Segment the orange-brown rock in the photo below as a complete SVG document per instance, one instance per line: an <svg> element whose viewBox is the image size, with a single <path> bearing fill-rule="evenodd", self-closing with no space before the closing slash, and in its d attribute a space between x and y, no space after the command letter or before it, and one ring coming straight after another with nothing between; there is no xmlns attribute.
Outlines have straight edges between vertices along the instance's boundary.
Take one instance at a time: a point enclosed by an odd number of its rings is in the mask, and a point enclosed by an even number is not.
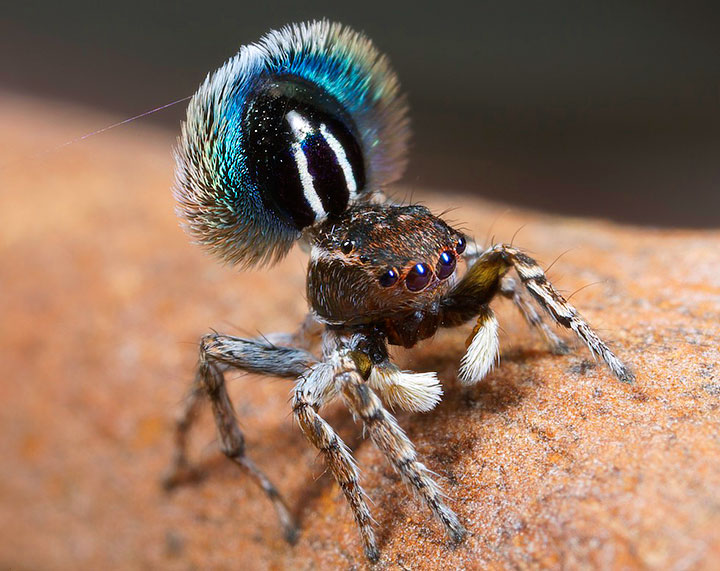
<svg viewBox="0 0 720 571"><path fill-rule="evenodd" d="M210 328L247 335L293 328L304 314L304 255L297 251L273 270L242 273L219 265L189 244L175 220L170 192L173 135L137 123L38 157L42 151L112 121L83 111L5 96L0 99L0 362L2 372L0 419L0 567L16 569L315 569L366 567L359 539L342 495L289 416L289 382L247 375L233 379L231 389L252 455L284 492L303 529L296 547L282 540L272 508L260 491L218 452L208 414L193 437L193 451L207 478L167 496L157 484L171 452L171 420L193 371L198 336ZM326 416L355 450L376 521L382 554L378 568L503 568L712 569L720 567L720 233L623 227L603 222L544 216L438 191L413 194L437 210L460 206L447 216L483 240L488 233L505 242L524 224L514 242L548 264L568 249L548 274L577 306L638 374L633 387L618 383L580 347L568 357L551 356L507 302L496 303L503 330L501 364L477 387L460 387L454 380L468 328L447 331L413 351L395 353L405 367L439 371L446 397L433 413L398 416L427 464L439 476L456 511L473 534L453 549L426 510L419 506L341 406L329 406Z"/></svg>

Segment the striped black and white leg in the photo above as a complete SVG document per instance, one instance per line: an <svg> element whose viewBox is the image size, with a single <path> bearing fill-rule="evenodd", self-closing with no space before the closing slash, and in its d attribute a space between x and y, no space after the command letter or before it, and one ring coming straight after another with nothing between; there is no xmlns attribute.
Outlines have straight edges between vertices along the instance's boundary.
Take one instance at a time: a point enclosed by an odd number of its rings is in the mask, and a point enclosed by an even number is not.
<svg viewBox="0 0 720 571"><path fill-rule="evenodd" d="M553 354L562 355L569 353L570 349L566 342L559 337L548 325L537 311L535 307L525 292L513 278L509 276L505 276L501 281L500 292L504 297L511 300L522 315L530 328L538 332L545 340Z"/></svg>
<svg viewBox="0 0 720 571"><path fill-rule="evenodd" d="M454 512L445 504L442 490L432 477L430 472L418 459L414 446L391 413L384 408L380 399L360 375L352 358L346 354L340 356L337 362L335 379L343 398L353 414L361 419L373 442L382 452L407 485L420 496L453 541L461 541L467 533Z"/></svg>
<svg viewBox="0 0 720 571"><path fill-rule="evenodd" d="M313 379L312 373L306 380L300 380L295 390L293 404L293 413L302 431L307 438L323 455L326 463L342 491L351 509L358 528L367 558L375 563L379 557L370 512L365 499L365 495L359 483L359 474L355 462L349 449L333 429L317 412L323 401L323 393L331 392L324 380ZM334 381L334 371L329 368L329 377L325 377L325 371L318 370L316 375Z"/></svg>
<svg viewBox="0 0 720 571"><path fill-rule="evenodd" d="M605 343L571 304L561 296L548 280L543 271L536 261L514 247L506 245L497 245L486 251L475 264L504 264L515 269L523 284L543 309L559 324L573 331L586 345L594 355L599 355L618 379L623 382L634 382L634 375L626 365L609 349Z"/></svg>

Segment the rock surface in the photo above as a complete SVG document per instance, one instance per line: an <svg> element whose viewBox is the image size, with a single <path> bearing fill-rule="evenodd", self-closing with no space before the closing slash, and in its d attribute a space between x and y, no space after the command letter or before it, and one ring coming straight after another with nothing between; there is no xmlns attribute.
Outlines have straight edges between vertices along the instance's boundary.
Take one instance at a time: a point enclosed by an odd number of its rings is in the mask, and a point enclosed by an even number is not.
<svg viewBox="0 0 720 571"><path fill-rule="evenodd" d="M172 135L135 124L44 155L42 151L113 121L84 111L5 96L0 97L0 363L2 368L0 434L3 463L0 480L0 567L18 569L317 569L366 567L358 536L342 494L289 416L289 382L247 375L232 380L231 391L252 456L283 491L303 530L295 547L282 540L271 506L257 488L218 452L210 416L205 413L193 438L193 453L206 476L200 483L165 495L157 484L171 452L171 420L194 369L197 337L211 328L244 335L292 329L304 314L304 254L298 251L272 270L242 273L220 266L189 244L175 220L170 192ZM478 386L461 387L454 379L469 328L447 331L412 351L395 352L404 367L440 373L446 395L432 413L397 415L429 468L438 474L451 504L473 534L461 545L453 548L338 402L323 413L355 451L375 519L382 553L378 568L499 568L717 569L720 560L720 232L658 231L517 211L440 191L412 193L437 211L459 206L445 216L482 240L490 233L499 241L515 241L547 265L566 251L548 273L578 308L638 374L634 386L621 385L581 347L565 357L552 356L507 301L498 301L502 355L499 366Z"/></svg>

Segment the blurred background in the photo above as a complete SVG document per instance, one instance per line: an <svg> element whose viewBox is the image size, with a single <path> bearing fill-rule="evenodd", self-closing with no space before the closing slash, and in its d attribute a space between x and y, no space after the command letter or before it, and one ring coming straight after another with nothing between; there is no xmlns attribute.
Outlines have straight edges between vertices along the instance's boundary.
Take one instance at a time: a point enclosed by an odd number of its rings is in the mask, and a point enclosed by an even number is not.
<svg viewBox="0 0 720 571"><path fill-rule="evenodd" d="M388 566L423 567L441 552L446 568L477 567L662 568L720 568L720 419L720 36L720 21L711 5L651 2L434 2L288 2L26 0L3 3L0 13L0 424L0 570L254 569L341 568L364 565L352 518L316 451L306 444L289 411L289 384L252 376L228 383L253 457L285 495L303 530L297 548L285 546L264 494L220 454L209 413L192 436L192 456L208 477L201 484L164 495L157 484L172 454L172 419L196 367L198 337L211 329L243 336L294 329L306 311L306 255L297 248L272 270L248 272L219 264L185 237L173 212L171 150L187 105L182 103L73 145L62 143L192 94L200 82L244 44L287 22L327 17L363 30L390 56L408 95L415 133L409 168L399 195L411 190L437 210L459 206L448 218L487 244L490 235L526 247L639 376L635 387L613 383L581 347L565 358L551 356L509 303L498 305L504 359L486 383L461 388L454 381L468 329L452 329L415 352L397 354L402 368L438 371L446 394L437 414L399 417L432 469L440 473L472 534L465 548L444 552L437 529L407 496L339 403L326 416L357 453ZM584 219L540 215L526 208L665 228L625 227Z"/></svg>
<svg viewBox="0 0 720 571"><path fill-rule="evenodd" d="M38 0L4 4L0 18L0 89L78 103L111 112L122 119L191 94L208 71L215 69L244 43L258 39L266 30L294 21L326 17L365 31L391 58L409 98L415 135L409 170L404 182L410 188L442 188L478 194L487 198L557 213L606 217L625 222L668 226L713 227L720 225L720 18L715 4L616 2L440 2L429 8L415 2L364 1L351 3L305 1L276 3L200 1L151 2L135 0L112 3L71 0L56 2ZM177 132L184 110L183 103L142 120Z"/></svg>

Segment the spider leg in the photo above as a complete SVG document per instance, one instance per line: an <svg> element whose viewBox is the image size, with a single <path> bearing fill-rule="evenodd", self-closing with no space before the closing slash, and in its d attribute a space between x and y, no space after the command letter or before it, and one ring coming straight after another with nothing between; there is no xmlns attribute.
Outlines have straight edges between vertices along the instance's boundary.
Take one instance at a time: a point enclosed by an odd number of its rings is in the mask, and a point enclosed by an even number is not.
<svg viewBox="0 0 720 571"><path fill-rule="evenodd" d="M585 343L592 353L600 356L619 380L623 382L633 382L634 376L627 366L611 351L573 306L562 297L547 279L542 269L534 260L514 247L506 245L496 245L486 250L458 283L441 302L441 308L443 315L443 325L450 326L464 322L481 312L483 307L500 291L501 280L509 269L514 268L525 287L545 311L559 324L573 331Z"/></svg>
<svg viewBox="0 0 720 571"><path fill-rule="evenodd" d="M310 351L320 340L325 326L316 319L312 313L307 313L305 317L296 331L292 333L282 332L263 335L263 338L272 344L293 347Z"/></svg>
<svg viewBox="0 0 720 571"><path fill-rule="evenodd" d="M324 455L326 463L344 494L359 529L367 558L373 562L378 561L379 553L371 523L372 519L360 484L357 467L350 451L333 429L317 412L324 400L321 394L331 391L322 385L334 384L334 372L331 365L325 372L320 367L316 368L319 376L326 376L326 382L316 382L312 373L297 385L293 402L293 413L302 431L311 443Z"/></svg>
<svg viewBox="0 0 720 571"><path fill-rule="evenodd" d="M454 542L463 539L467 532L458 519L455 513L445 504L440 486L434 481L427 468L417 460L417 454L413 445L394 417L383 406L381 401L368 384L363 381L351 352L346 347L340 346L335 359L335 380L346 403L355 416L361 419L372 440L399 474L404 482L413 489L423 500ZM345 342L339 338L340 345Z"/></svg>
<svg viewBox="0 0 720 571"><path fill-rule="evenodd" d="M500 282L500 294L513 302L531 328L537 330L546 341L552 353L558 355L568 354L570 350L566 342L556 335L554 331L547 325L526 294L512 277L505 275ZM480 257L484 251L474 240L468 238L466 249L463 255L470 268Z"/></svg>
<svg viewBox="0 0 720 571"><path fill-rule="evenodd" d="M511 300L522 315L529 326L539 332L545 340L553 354L560 355L569 353L570 349L566 342L559 337L555 333L545 322L542 317L537 311L525 292L521 289L516 281L511 277L507 275L501 279L500 288L500 294Z"/></svg>
<svg viewBox="0 0 720 571"><path fill-rule="evenodd" d="M203 396L207 396L210 401L218 432L222 452L244 470L265 493L273 504L287 540L292 543L296 540L298 531L286 504L273 484L245 453L244 436L238 425L234 409L226 387L224 372L230 368L276 376L296 378L318 361L310 353L299 349L274 345L263 339L244 339L218 334L208 334L201 340L198 370L185 405L176 422L175 447L172 463L163 482L166 488L170 489L183 481L190 470L187 458L187 442L192 423L197 414Z"/></svg>

